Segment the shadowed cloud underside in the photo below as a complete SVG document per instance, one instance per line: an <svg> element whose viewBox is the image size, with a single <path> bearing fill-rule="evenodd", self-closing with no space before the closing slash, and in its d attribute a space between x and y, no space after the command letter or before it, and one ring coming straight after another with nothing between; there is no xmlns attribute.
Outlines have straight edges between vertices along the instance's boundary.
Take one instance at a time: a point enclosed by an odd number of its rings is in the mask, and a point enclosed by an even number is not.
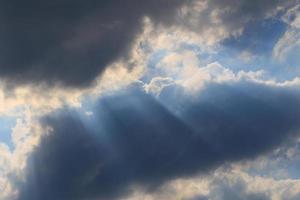
<svg viewBox="0 0 300 200"><path fill-rule="evenodd" d="M43 118L43 125L53 127L53 132L42 138L41 144L30 157L27 172L27 182L22 187L19 200L50 199L117 199L121 196L128 194L131 186L138 185L147 189L154 189L167 181L180 177L186 177L211 170L223 163L245 159L253 158L262 153L269 151L296 134L300 128L298 121L300 114L299 96L293 92L253 83L243 83L226 85L212 84L205 89L194 103L187 100L181 113L176 116L166 109L151 96L134 87L120 94L100 99L95 109L92 122L86 123L70 109L66 109ZM172 97L171 91L168 96Z"/></svg>

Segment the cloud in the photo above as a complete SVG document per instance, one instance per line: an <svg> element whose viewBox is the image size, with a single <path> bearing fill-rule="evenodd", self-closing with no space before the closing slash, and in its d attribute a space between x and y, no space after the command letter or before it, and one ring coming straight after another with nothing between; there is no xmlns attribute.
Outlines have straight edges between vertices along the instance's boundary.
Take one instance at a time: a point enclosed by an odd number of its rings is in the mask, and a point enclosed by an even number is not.
<svg viewBox="0 0 300 200"><path fill-rule="evenodd" d="M38 146L41 133L41 128L38 124L36 119L29 110L23 111L19 110L20 114L16 119L16 125L12 128L11 137L11 142L12 144L9 148L6 144L0 143L0 160L1 164L0 171L0 191L1 189L0 199L7 200L15 199L18 193L18 189L15 184L19 181L24 179L24 169L26 168L28 155L33 151L36 146Z"/></svg>
<svg viewBox="0 0 300 200"><path fill-rule="evenodd" d="M240 164L230 164L232 165L225 164L213 172L205 175L195 176L191 178L180 178L169 182L161 187L158 191L152 192L144 192L137 189L134 194L124 199L129 200L137 200L142 199L153 200L158 199L167 200L172 199L195 200L225 200L229 199L257 200L294 200L300 197L300 181L297 179L277 179L267 175L259 175L247 172L243 169L235 169ZM258 161L252 161L251 162L255 163ZM268 161L272 162L270 159Z"/></svg>
<svg viewBox="0 0 300 200"><path fill-rule="evenodd" d="M0 146L0 162L8 163L0 169L0 183L8 182L1 197L11 199L19 192L19 199L117 199L130 196L135 188L151 193L170 181L206 173L225 163L251 159L279 147L299 131L296 120L299 116L299 78L290 81L276 82L276 78L267 80L263 70L252 72L236 71L235 67L229 69L222 66L222 58L217 58L217 51L221 51L219 44L227 38L241 39L249 36L249 41L260 39L263 45L265 37L256 38L246 32L254 29L251 25L280 19L290 27L280 42L284 44L284 37L296 38L287 43L290 49L298 38L298 11L293 0L279 1L197 0L188 1L170 0L156 1L118 0L97 2L93 0L82 2L68 0L42 3L34 0L24 2L0 2L1 26L5 31L1 34L0 77L1 81L0 102L0 115L17 117L17 123L12 132L12 142L16 145L13 151L4 145ZM214 193L218 195L240 191L243 197L263 198L261 192L247 190L247 186L240 188L219 186ZM131 83L140 84L138 88L126 88ZM198 198L209 198L208 193L204 191ZM250 51L244 51L246 60L252 55ZM44 129L36 122L41 116ZM207 61L198 58L206 53ZM284 54L285 45L277 51ZM22 117L24 109L30 114ZM98 97L96 107L91 106Z"/></svg>
<svg viewBox="0 0 300 200"><path fill-rule="evenodd" d="M178 109L176 113L163 106L153 97L145 93L138 86L108 97L101 98L93 111L94 115L87 118L73 110L67 108L49 115L43 119L43 126L51 127L52 131L41 138L41 142L29 159L26 171L26 181L19 186L20 192L19 200L52 199L116 199L126 196L131 193L133 187L137 186L150 191L155 190L164 183L180 177L187 177L212 170L223 163L252 158L273 149L299 132L300 128L297 120L300 115L299 95L293 88L270 86L247 81L242 81L233 83L211 83L195 98L176 98L173 93L175 85L164 88L159 97L161 102L164 97L175 100ZM256 194L249 194L252 198L257 197Z"/></svg>
<svg viewBox="0 0 300 200"><path fill-rule="evenodd" d="M14 83L22 83L43 82L49 84L64 84L70 86L82 86L89 85L94 79L100 73L111 63L121 56L126 57L136 34L142 27L142 18L147 16L157 23L168 23L176 10L184 1L174 0L173 1L167 0L160 1L154 0L143 2L137 0L119 1L121 0L106 1L101 1L89 0L84 2L67 0L59 1L44 1L30 0L25 2L13 1L0 3L2 16L1 19L1 29L5 30L0 37L1 47L0 66L0 77Z"/></svg>
<svg viewBox="0 0 300 200"><path fill-rule="evenodd" d="M271 199L267 193L252 192L248 192L247 189L247 183L244 182L244 180L235 177L231 179L223 177L221 178L215 178L215 183L210 184L212 185L211 193L210 197L207 199L224 200L222 199L227 200L227 199L234 200L271 200Z"/></svg>
<svg viewBox="0 0 300 200"><path fill-rule="evenodd" d="M273 50L273 53L274 57L281 61L287 58L288 54L293 50L298 50L295 48L299 47L300 43L300 6L299 4L289 9L283 17L282 17L284 22L288 24L288 28L286 32L285 33L276 44Z"/></svg>
<svg viewBox="0 0 300 200"><path fill-rule="evenodd" d="M63 84L69 86L78 87L90 85L96 77L100 74L111 64L122 58L128 59L132 45L139 32L143 32L143 18L147 17L152 21L156 28L164 30L168 28L183 29L188 32L193 31L205 41L215 42L240 33L249 21L258 20L274 15L295 2L294 0L284 1L280 0L275 2L271 0L255 1L247 1L229 0L225 1L215 0L211 1L197 0L192 1L168 0L154 0L144 1L132 0L122 1L118 0L108 1L101 1L89 0L84 2L67 0L59 1L44 1L30 0L25 2L13 1L0 3L2 16L1 21L1 28L4 30L0 37L1 46L0 65L0 77L11 85L23 83L45 83L49 85Z"/></svg>
<svg viewBox="0 0 300 200"><path fill-rule="evenodd" d="M205 175L195 176L191 178L180 178L163 185L160 189L154 192L144 192L137 189L134 194L124 199L129 200L137 200L142 199L153 200L158 199L167 200L172 199L195 200L234 200L238 199L247 200L293 200L299 198L300 192L300 181L297 179L280 179L272 177L272 175L258 175L248 171L243 168L236 168L240 164L225 164L213 172ZM257 164L257 160L252 160L253 164ZM270 158L267 162L273 162Z"/></svg>
<svg viewBox="0 0 300 200"><path fill-rule="evenodd" d="M236 170L222 171L220 171L214 174L210 183L211 189L209 196L209 199L217 199L215 200L224 199L235 199L258 200L280 200L282 199L293 200L299 197L300 191L299 184L299 180L287 179L275 179L271 177L267 177L254 175L241 171Z"/></svg>
<svg viewBox="0 0 300 200"><path fill-rule="evenodd" d="M297 1L293 0L283 1L285 0L279 0L275 1L269 0L256 0L252 1L242 0L210 0L204 1L199 0L195 0L190 4L183 8L181 14L183 24L191 29L203 33L209 33L212 35L205 34L211 41L212 36L216 36L215 40L220 41L231 36L238 36L242 34L246 26L251 26L255 22L274 17L277 18L280 12L284 12L291 6L295 5ZM250 34L250 36L255 36L255 34Z"/></svg>

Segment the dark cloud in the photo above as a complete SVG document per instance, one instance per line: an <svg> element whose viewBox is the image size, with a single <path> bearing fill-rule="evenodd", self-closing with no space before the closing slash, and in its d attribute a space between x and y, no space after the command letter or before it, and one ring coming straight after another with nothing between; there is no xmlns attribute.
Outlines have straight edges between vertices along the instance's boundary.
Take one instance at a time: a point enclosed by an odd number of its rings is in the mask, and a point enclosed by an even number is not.
<svg viewBox="0 0 300 200"><path fill-rule="evenodd" d="M35 0L21 1L13 0L11 1L1 1L0 6L0 28L1 32L0 37L0 78L7 79L12 84L21 83L44 82L50 84L59 83L71 86L82 86L87 85L100 73L104 70L106 66L120 56L126 56L127 52L136 33L140 30L142 17L147 16L151 17L155 22L162 23L169 23L177 7L185 1L178 0L149 0L145 1L133 0L100 0L102 1L90 0L83 1L77 0L56 0L52 1L44 0Z"/></svg>
<svg viewBox="0 0 300 200"><path fill-rule="evenodd" d="M181 110L174 115L171 111L174 105L170 105L167 109L153 97L144 93L139 89L133 88L115 95L100 99L94 111L94 116L89 119L69 109L54 113L43 119L43 125L53 127L53 133L42 138L41 142L29 159L26 174L26 182L20 186L20 193L19 200L37 200L101 199L117 199L121 196L130 194L130 186L137 185L148 190L152 190L167 181L180 177L190 176L211 170L223 163L244 159L252 158L277 146L300 130L299 120L300 114L300 97L292 90L244 82L226 85L211 84L196 98L186 98L185 103L180 106ZM177 100L180 92L171 87L164 90L159 98L163 102L164 96L173 97L173 102ZM247 199L265 199L254 194ZM176 99L173 91L177 92Z"/></svg>
<svg viewBox="0 0 300 200"><path fill-rule="evenodd" d="M186 0L149 0L145 1L135 0L88 0L84 1L74 0L60 0L48 1L32 0L22 1L13 0L0 2L0 44L0 78L7 80L7 84L30 83L43 82L49 84L59 83L69 86L85 86L90 84L111 62L120 57L126 57L135 36L141 28L141 20L143 16L149 16L155 23L173 24L177 23L192 28L188 22L196 23L196 31L200 33L199 28L206 29L213 24L211 14L218 10L217 19L221 21L220 26L225 26L229 30L238 30L251 20L260 19L273 12L279 6L285 7L295 2L291 0L266 0L260 1L218 0L208 1L208 8L198 16L199 10L193 8L191 15L187 15L182 21L175 14L177 10L182 4L195 2Z"/></svg>
<svg viewBox="0 0 300 200"><path fill-rule="evenodd" d="M241 159L244 157L251 157L257 155L258 152L263 152L269 149L269 147L276 146L289 135L299 128L297 116L300 114L299 99L298 92L286 88L268 87L258 84L250 84L246 82L240 82L239 84L219 85L212 85L204 91L201 94L196 100L188 101L180 115L183 120L187 124L200 134L205 141L214 146L217 151L222 153L228 159ZM172 97L173 89L170 88L171 93L168 93L168 87L161 95ZM174 90L178 99L189 98L178 96L178 90Z"/></svg>
<svg viewBox="0 0 300 200"><path fill-rule="evenodd" d="M196 152L200 160L211 160L208 156L213 154L206 145L198 138L194 139L191 130L149 96L138 92L132 92L127 94L102 100L98 108L94 124L91 129L85 124L73 113L60 114L45 119L46 123L54 128L54 133L49 137L43 138L40 146L33 155L29 169L27 183L19 199L87 199L92 198L109 199L125 193L127 188L132 184L137 183L154 187L160 182L177 175L185 165L188 174L189 166L193 170L193 161L186 163L185 155ZM192 149L185 148L189 145L195 143ZM202 169L208 167L204 161Z"/></svg>

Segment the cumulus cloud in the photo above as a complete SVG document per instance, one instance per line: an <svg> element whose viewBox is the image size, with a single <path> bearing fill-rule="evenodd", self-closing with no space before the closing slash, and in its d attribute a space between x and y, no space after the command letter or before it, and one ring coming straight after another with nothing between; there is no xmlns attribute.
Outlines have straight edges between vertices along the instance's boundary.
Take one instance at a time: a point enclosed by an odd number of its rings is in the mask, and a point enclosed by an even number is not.
<svg viewBox="0 0 300 200"><path fill-rule="evenodd" d="M100 99L91 121L81 117L73 110L66 109L48 116L43 119L44 126L51 127L52 132L43 137L39 146L30 157L26 173L26 182L20 186L20 200L33 199L117 199L130 193L131 188L137 185L147 190L153 190L166 182L179 177L187 177L213 169L223 163L241 160L255 157L276 147L299 132L300 127L297 119L300 114L299 95L291 88L284 88L249 82L241 82L226 84L209 84L198 96L196 101L185 100L180 102L179 111L175 114L163 106L154 98L135 87L115 95ZM161 93L160 98L167 94L170 100L174 96L173 89L166 87Z"/></svg>

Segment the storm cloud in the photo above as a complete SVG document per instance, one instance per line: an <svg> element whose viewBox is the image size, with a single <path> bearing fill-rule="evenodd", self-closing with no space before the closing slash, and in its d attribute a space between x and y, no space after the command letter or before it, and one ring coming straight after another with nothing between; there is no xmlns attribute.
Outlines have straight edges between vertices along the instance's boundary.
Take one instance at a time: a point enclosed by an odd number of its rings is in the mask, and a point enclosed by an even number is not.
<svg viewBox="0 0 300 200"><path fill-rule="evenodd" d="M164 89L157 100L137 86L110 96L101 98L93 110L94 114L91 118L80 115L74 110L66 108L42 119L44 126L52 127L52 132L42 137L40 144L29 158L26 173L26 180L24 184L19 185L20 191L19 200L60 199L118 199L123 196L129 195L133 186L141 187L147 190L154 190L165 182L181 177L188 177L214 169L223 163L253 158L261 154L269 151L296 135L300 130L298 120L300 116L300 98L297 92L292 88L270 86L244 81L235 83L221 84L210 84L195 98L181 98L182 102L176 101L180 95L184 96L181 89L173 85ZM266 199L264 195L249 194L249 199ZM168 107L163 106L167 100L164 95L176 102ZM175 113L173 108L180 108Z"/></svg>

